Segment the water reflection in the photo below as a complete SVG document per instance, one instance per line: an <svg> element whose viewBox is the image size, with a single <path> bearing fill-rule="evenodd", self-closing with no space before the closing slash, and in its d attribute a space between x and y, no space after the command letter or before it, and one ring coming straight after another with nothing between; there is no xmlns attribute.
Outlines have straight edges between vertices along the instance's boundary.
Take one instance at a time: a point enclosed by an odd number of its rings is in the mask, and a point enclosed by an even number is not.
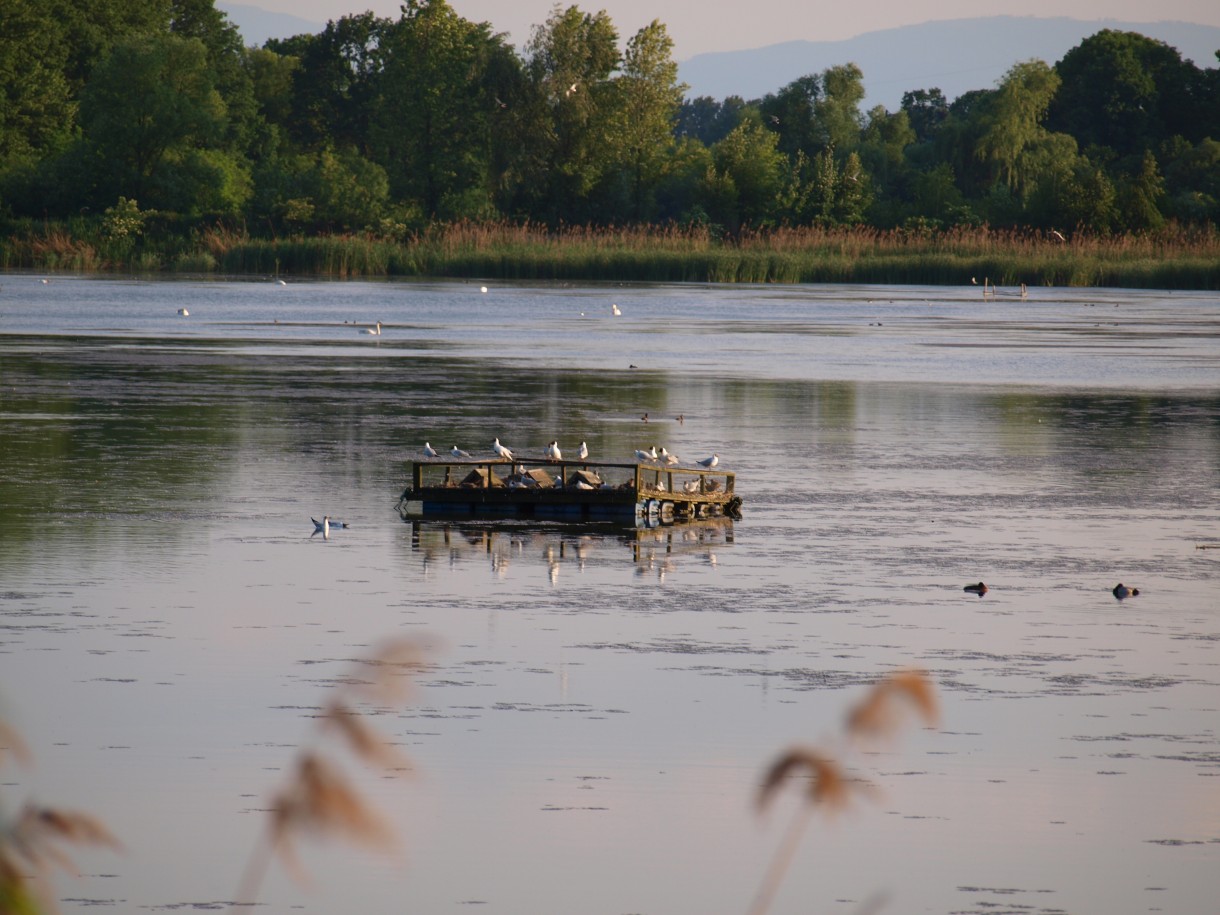
<svg viewBox="0 0 1220 915"><path fill-rule="evenodd" d="M491 577L504 578L512 565L545 564L551 584L556 584L562 571L584 572L589 563L600 559L608 563L632 562L638 576L654 574L661 580L682 563L699 564L715 567L719 561L717 553L735 543L733 521L728 518L708 518L666 525L654 517L632 525L608 523L542 523L503 521L406 519L410 532L409 544L425 572L439 565L452 566L485 562Z"/></svg>

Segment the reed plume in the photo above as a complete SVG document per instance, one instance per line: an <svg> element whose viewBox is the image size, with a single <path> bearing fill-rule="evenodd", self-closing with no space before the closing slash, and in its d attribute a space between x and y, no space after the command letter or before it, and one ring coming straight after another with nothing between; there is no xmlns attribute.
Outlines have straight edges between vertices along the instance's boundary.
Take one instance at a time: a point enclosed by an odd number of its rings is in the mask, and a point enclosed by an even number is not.
<svg viewBox="0 0 1220 915"><path fill-rule="evenodd" d="M757 805L760 811L767 808L780 790L798 776L806 779L802 793L803 801L793 816L749 910L750 915L765 915L788 869L814 812L819 809L834 814L846 809L856 795L874 795L875 787L867 780L854 774L832 753L807 746L793 746L778 756L767 769L758 792ZM872 686L867 694L849 710L845 720L844 731L849 743L895 735L902 726L908 713L913 711L928 726L935 726L940 719L935 687L923 671L901 671L887 676Z"/></svg>
<svg viewBox="0 0 1220 915"><path fill-rule="evenodd" d="M356 789L342 767L333 760L323 744L329 736L361 763L398 775L412 771L410 760L354 708L357 702L386 704L401 701L410 694L412 676L425 667L428 647L418 640L402 638L384 642L371 656L357 661L352 671L338 682L337 693L318 716L311 740L299 752L285 785L273 797L265 831L248 862L231 910L253 903L271 862L277 857L291 875L304 884L308 878L296 855L297 842L306 837L342 839L374 850L392 852L398 847L394 829Z"/></svg>
<svg viewBox="0 0 1220 915"><path fill-rule="evenodd" d="M77 869L63 846L103 846L118 850L123 847L101 820L84 812L46 807L26 803L15 817L9 818L0 807L0 915L34 915L58 912L50 876L56 868L73 874ZM4 760L4 751L23 764L30 763L31 755L16 730L0 719L0 763Z"/></svg>

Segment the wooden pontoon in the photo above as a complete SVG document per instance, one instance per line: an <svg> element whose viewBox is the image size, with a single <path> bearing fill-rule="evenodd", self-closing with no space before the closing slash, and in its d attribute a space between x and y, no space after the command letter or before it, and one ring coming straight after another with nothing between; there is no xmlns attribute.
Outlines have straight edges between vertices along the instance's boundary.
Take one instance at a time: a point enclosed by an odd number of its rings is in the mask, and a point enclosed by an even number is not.
<svg viewBox="0 0 1220 915"><path fill-rule="evenodd" d="M411 463L411 483L399 499L398 508L404 519L441 515L544 517L548 518L628 521L641 518L684 520L722 516L740 518L741 499L734 493L735 473L721 469L654 462L621 463L523 458L519 452L511 461L501 457L416 457Z"/></svg>

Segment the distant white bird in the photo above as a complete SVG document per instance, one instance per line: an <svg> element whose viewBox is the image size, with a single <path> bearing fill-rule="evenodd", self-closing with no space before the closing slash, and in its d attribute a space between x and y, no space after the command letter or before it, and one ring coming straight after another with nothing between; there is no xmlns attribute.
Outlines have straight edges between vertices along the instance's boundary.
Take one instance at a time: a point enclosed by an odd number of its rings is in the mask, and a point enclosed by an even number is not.
<svg viewBox="0 0 1220 915"><path fill-rule="evenodd" d="M488 287L484 286L480 286L480 292L484 294L488 292Z"/></svg>
<svg viewBox="0 0 1220 915"><path fill-rule="evenodd" d="M346 529L350 526L345 522L333 520L327 514L321 522L311 517L311 520L315 527L315 534L320 532L327 534L332 529Z"/></svg>
<svg viewBox="0 0 1220 915"><path fill-rule="evenodd" d="M492 449L501 458L511 461L513 457L512 451L506 447L502 445L497 436L493 443Z"/></svg>
<svg viewBox="0 0 1220 915"><path fill-rule="evenodd" d="M621 316L622 312L617 304L612 304L612 316Z"/></svg>
<svg viewBox="0 0 1220 915"><path fill-rule="evenodd" d="M282 279L277 280L279 286L285 286L288 284Z"/></svg>
<svg viewBox="0 0 1220 915"><path fill-rule="evenodd" d="M699 466L709 469L718 465L719 461L718 454L714 453L711 457L697 462Z"/></svg>
<svg viewBox="0 0 1220 915"><path fill-rule="evenodd" d="M365 328L362 332L366 334L373 335L381 335L382 330L382 326L380 322L376 322L375 328Z"/></svg>
<svg viewBox="0 0 1220 915"><path fill-rule="evenodd" d="M451 448L451 455L456 458L469 458L471 454L458 448L456 444Z"/></svg>
<svg viewBox="0 0 1220 915"><path fill-rule="evenodd" d="M655 462L658 458L658 454L655 445L649 450L635 450L635 456L638 461L651 461Z"/></svg>
<svg viewBox="0 0 1220 915"><path fill-rule="evenodd" d="M180 316L189 316L189 311L185 307L177 309L177 314Z"/></svg>
<svg viewBox="0 0 1220 915"><path fill-rule="evenodd" d="M423 452L426 457L432 458L438 456L438 452L427 442L425 442Z"/></svg>
<svg viewBox="0 0 1220 915"><path fill-rule="evenodd" d="M581 460L587 459L589 454L589 450L585 441L582 441L579 448L578 455Z"/></svg>
<svg viewBox="0 0 1220 915"><path fill-rule="evenodd" d="M678 464L680 460L677 455L668 452L666 448L662 446L657 453L660 460L668 464Z"/></svg>
<svg viewBox="0 0 1220 915"><path fill-rule="evenodd" d="M552 441L547 447L546 451L546 455L548 459L556 461L562 461L562 456L561 451L556 441Z"/></svg>
<svg viewBox="0 0 1220 915"><path fill-rule="evenodd" d="M699 487L699 484L697 480L691 480L683 483L683 490L687 493L693 493L697 491Z"/></svg>

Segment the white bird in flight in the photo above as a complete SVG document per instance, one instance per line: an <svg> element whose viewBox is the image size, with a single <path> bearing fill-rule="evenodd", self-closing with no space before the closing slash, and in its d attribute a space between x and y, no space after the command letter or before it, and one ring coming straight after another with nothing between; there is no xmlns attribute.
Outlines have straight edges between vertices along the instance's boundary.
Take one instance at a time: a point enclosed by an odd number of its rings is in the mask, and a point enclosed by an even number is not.
<svg viewBox="0 0 1220 915"><path fill-rule="evenodd" d="M497 436L493 443L493 451L501 458L511 461L513 457L512 451L506 447L502 445Z"/></svg>
<svg viewBox="0 0 1220 915"><path fill-rule="evenodd" d="M427 442L425 442L423 452L426 457L432 458L438 456L438 452Z"/></svg>
<svg viewBox="0 0 1220 915"><path fill-rule="evenodd" d="M719 461L718 454L714 453L711 457L705 459L697 462L699 466L710 469L718 465Z"/></svg>
<svg viewBox="0 0 1220 915"><path fill-rule="evenodd" d="M469 458L471 454L458 448L456 444L451 448L451 455L456 458Z"/></svg>

